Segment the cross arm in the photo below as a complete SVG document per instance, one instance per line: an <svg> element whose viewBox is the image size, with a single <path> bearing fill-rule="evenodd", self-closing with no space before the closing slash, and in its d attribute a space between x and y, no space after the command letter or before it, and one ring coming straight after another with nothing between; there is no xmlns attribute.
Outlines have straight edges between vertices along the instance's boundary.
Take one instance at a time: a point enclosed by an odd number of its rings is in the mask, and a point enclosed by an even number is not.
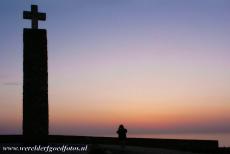
<svg viewBox="0 0 230 154"><path fill-rule="evenodd" d="M30 12L28 11L23 11L23 19L32 19L32 16Z"/></svg>
<svg viewBox="0 0 230 154"><path fill-rule="evenodd" d="M38 15L38 19L44 21L46 20L46 13L39 13Z"/></svg>

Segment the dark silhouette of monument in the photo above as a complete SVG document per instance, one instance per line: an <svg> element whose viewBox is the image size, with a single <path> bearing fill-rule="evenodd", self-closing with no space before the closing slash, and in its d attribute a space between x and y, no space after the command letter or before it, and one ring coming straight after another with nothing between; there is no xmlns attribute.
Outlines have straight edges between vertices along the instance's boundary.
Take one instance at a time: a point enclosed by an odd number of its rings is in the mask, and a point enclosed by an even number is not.
<svg viewBox="0 0 230 154"><path fill-rule="evenodd" d="M48 81L47 58L47 34L45 29L38 29L38 20L46 20L46 13L39 13L37 5L31 5L31 12L27 11L23 11L23 19L32 19L32 29L28 28L24 28L23 35L23 95L23 134L25 138L30 140L45 139L48 135L49 126L48 113Z"/></svg>

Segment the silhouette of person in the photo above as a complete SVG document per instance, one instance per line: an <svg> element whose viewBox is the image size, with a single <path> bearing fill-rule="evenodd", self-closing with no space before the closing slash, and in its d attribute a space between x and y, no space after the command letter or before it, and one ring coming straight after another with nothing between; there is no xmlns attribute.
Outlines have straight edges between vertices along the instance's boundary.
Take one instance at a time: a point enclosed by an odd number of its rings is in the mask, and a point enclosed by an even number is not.
<svg viewBox="0 0 230 154"><path fill-rule="evenodd" d="M125 143L127 136L126 137L127 131L127 129L121 124L118 129L117 131L118 137L119 140L122 148L125 148Z"/></svg>

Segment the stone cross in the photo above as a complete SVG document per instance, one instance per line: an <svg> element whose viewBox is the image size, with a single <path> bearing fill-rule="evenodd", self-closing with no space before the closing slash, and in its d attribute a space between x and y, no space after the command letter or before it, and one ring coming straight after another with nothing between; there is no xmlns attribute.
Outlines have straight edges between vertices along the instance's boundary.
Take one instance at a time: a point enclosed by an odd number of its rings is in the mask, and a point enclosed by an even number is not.
<svg viewBox="0 0 230 154"><path fill-rule="evenodd" d="M29 19L33 21L31 23L32 29L38 29L38 20L40 20L45 21L46 19L46 14L44 13L39 13L38 10L38 6L36 5L31 5L31 12L27 11L23 11L23 19Z"/></svg>

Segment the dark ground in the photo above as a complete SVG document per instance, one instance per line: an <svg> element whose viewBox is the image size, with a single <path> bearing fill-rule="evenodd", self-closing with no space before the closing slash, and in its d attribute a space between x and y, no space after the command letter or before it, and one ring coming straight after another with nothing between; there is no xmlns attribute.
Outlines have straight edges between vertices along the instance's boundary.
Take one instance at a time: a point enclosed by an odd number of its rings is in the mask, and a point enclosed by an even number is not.
<svg viewBox="0 0 230 154"><path fill-rule="evenodd" d="M0 135L0 153L3 153L3 145L4 146L11 146L22 147L40 145L46 147L46 146L55 147L61 147L65 146L70 147L70 146L82 148L83 147L83 151L68 152L70 151L60 152L51 152L54 153L76 153L83 154L87 153L91 154L96 153L104 154L102 153L111 154L123 153L130 154L148 154L152 153L167 154L197 154L201 153L214 154L230 154L230 148L218 148L218 141L212 140L189 140L167 139L155 139L133 138L128 138L126 142L126 147L124 148L121 147L117 138L109 137L98 137L76 136L67 136L51 135L46 138L46 142L42 141L33 141L34 144L31 144L31 141L26 142L22 135ZM36 153L41 153L41 152L19 152L19 151L14 152L6 151L4 153L27 153L25 154ZM87 145L87 150L84 149ZM42 152L43 154L48 152Z"/></svg>

